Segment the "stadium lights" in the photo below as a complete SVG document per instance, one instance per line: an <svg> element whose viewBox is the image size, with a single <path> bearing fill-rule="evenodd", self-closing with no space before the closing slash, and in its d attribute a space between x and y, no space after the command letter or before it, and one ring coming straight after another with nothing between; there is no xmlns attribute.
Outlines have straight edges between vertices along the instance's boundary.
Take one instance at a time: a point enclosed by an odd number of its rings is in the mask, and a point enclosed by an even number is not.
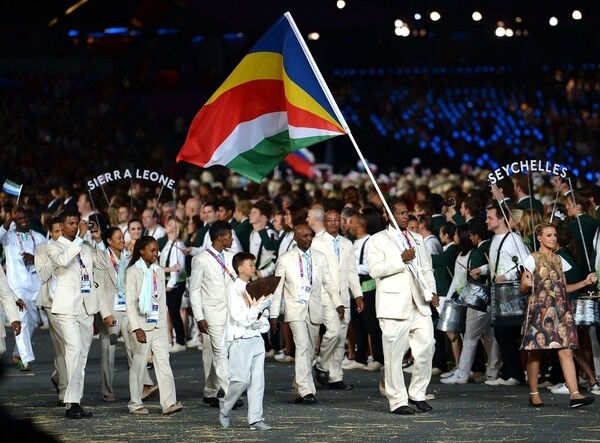
<svg viewBox="0 0 600 443"><path fill-rule="evenodd" d="M312 32L308 34L308 40L315 41L319 39L320 38L320 34L317 32Z"/></svg>
<svg viewBox="0 0 600 443"><path fill-rule="evenodd" d="M421 14L417 13L414 14L414 19L418 21L419 19L420 21L422 17Z"/></svg>
<svg viewBox="0 0 600 443"><path fill-rule="evenodd" d="M432 11L430 14L430 19L435 22L441 19L441 17L440 13L436 11Z"/></svg>
<svg viewBox="0 0 600 443"><path fill-rule="evenodd" d="M495 31L495 35L498 37L504 37L506 34L506 30L504 27L500 26L498 26Z"/></svg>
<svg viewBox="0 0 600 443"><path fill-rule="evenodd" d="M574 10L572 14L572 18L575 20L580 20L582 19L582 15L581 11L577 10Z"/></svg>
<svg viewBox="0 0 600 443"><path fill-rule="evenodd" d="M477 22L481 20L482 20L482 14L478 11L474 11L472 14L472 19Z"/></svg>
<svg viewBox="0 0 600 443"><path fill-rule="evenodd" d="M558 22L558 19L554 16L549 19L549 25L553 27L557 26Z"/></svg>
<svg viewBox="0 0 600 443"><path fill-rule="evenodd" d="M336 4L336 5L338 9L342 9L346 6L346 2L343 0L338 0Z"/></svg>

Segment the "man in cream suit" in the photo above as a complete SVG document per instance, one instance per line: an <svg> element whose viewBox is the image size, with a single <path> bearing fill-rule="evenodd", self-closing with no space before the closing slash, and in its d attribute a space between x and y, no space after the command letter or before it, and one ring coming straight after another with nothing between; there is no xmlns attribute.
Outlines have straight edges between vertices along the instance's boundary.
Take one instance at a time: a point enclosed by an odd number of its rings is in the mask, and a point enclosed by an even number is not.
<svg viewBox="0 0 600 443"><path fill-rule="evenodd" d="M382 339L385 363L385 389L392 414L411 415L416 411L408 404L415 405L419 412L429 412L432 408L425 401L426 389L430 381L434 348L433 324L430 317L431 313L430 303L434 306L439 306L430 254L425 248L421 235L407 231L409 212L405 203L399 199L392 199L389 204L393 217L400 230L390 224L387 229L372 236L369 243L368 262L371 277L376 278L376 311L382 331ZM409 347L412 351L414 367L408 392L405 387L402 366L402 359Z"/></svg>
<svg viewBox="0 0 600 443"><path fill-rule="evenodd" d="M60 223L57 217L53 217L50 223L50 239L36 247L34 259L35 268L42 283L36 302L37 307L45 310L48 317L48 322L50 335L54 352L54 370L51 376L51 380L57 391L58 396L57 405L64 406L64 398L67 386L67 374L65 356L65 349L64 340L58 328L56 317L51 311L53 298L54 298L56 289L56 278L54 274L54 266L51 261L47 249L48 245L58 240L61 235Z"/></svg>
<svg viewBox="0 0 600 443"><path fill-rule="evenodd" d="M88 230L88 221L81 219L77 211L65 210L58 217L63 235L55 242L48 245L47 252L54 267L57 280L56 289L51 312L55 314L57 327L64 340L67 375L67 386L64 399L67 408L66 417L75 419L93 416L92 414L83 410L79 404L83 395L85 367L92 339L94 315L99 311L99 305L93 278L93 266L105 268L107 266L98 262L92 246L83 240ZM95 229L91 235L98 244L101 240L99 230Z"/></svg>
<svg viewBox="0 0 600 443"><path fill-rule="evenodd" d="M190 285L190 302L199 330L203 333L204 345L202 355L205 381L203 402L214 407L220 406L217 396L220 387L226 394L228 386L228 374L227 343L225 336L225 328L227 316L228 287L236 278L231 264L234 253L229 250L233 241L232 226L227 222L217 220L212 223L209 232L212 245L193 258Z"/></svg>
<svg viewBox="0 0 600 443"><path fill-rule="evenodd" d="M326 258L331 275L338 285L340 292L341 306L334 305L331 297L323 297L323 320L326 330L321 342L320 350L315 367L318 382L320 374L325 385L327 382L330 389L347 390L353 389L353 385L348 385L343 382L342 362L345 351L345 345L350 317L350 291L356 300L358 313L364 309L362 294L352 242L339 234L341 215L337 210L331 209L326 212L324 221L325 231L322 235L313 240L311 248L324 254ZM328 372L328 380L321 375Z"/></svg>
<svg viewBox="0 0 600 443"><path fill-rule="evenodd" d="M12 290L9 285L5 273L0 266L0 315L6 314L7 319L11 323L11 327L15 336L18 336L21 332L21 324L19 312L19 309L24 309L25 305ZM6 351L6 344L5 339L6 335L5 328L1 326L0 331L0 360Z"/></svg>
<svg viewBox="0 0 600 443"><path fill-rule="evenodd" d="M296 403L302 403L309 404L316 403L315 393L316 391L311 371L315 347L318 337L320 325L323 321L323 313L322 298L329 296L333 301L334 306L338 306L343 316L343 308L339 293L339 288L329 269L326 258L322 253L311 248L314 232L305 223L295 226L294 236L297 246L281 256L278 261L275 275L281 277L280 281L271 304L271 324L273 329L277 330L277 320L280 310L282 297L285 305L285 322L289 322L296 348L295 365L295 379ZM328 295L321 295L324 287Z"/></svg>

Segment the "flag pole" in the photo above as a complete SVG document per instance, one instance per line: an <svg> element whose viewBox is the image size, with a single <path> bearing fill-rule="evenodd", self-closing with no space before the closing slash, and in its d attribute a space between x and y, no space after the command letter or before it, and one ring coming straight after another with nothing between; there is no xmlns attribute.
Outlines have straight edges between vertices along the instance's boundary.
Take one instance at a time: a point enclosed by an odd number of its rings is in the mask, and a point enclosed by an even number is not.
<svg viewBox="0 0 600 443"><path fill-rule="evenodd" d="M381 200L384 207L388 214L388 219L399 232L400 229L385 198L370 169L368 164L356 142L352 134L349 130L347 134L348 135L361 161L365 167L365 169L370 179L374 186L377 193Z"/></svg>
<svg viewBox="0 0 600 443"><path fill-rule="evenodd" d="M23 185L20 185L19 191L17 197L15 206L19 207L18 206L20 197L20 195L22 191Z"/></svg>
<svg viewBox="0 0 600 443"><path fill-rule="evenodd" d="M306 57L311 68L338 120L342 127L349 137L358 155L366 170L368 175L388 214L388 218L395 228L399 230L398 226L383 194L370 170L369 166L356 142L346 121L322 75L296 24L290 13L286 12L284 15L288 21Z"/></svg>

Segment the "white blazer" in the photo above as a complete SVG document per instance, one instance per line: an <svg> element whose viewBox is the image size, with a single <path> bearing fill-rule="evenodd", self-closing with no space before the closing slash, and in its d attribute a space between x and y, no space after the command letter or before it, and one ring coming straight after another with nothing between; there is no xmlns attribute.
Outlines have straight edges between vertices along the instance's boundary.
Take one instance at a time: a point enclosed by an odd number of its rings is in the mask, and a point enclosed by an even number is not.
<svg viewBox="0 0 600 443"><path fill-rule="evenodd" d="M362 297L362 292L357 269L357 265L352 242L339 234L337 237L340 243L340 259L338 263L333 243L334 237L326 232L324 234L314 239L311 246L311 250L317 250L323 253L327 259L329 269L339 285L341 299L344 307L350 308L350 297ZM332 300L325 297L323 301L324 305L328 305L332 304Z"/></svg>
<svg viewBox="0 0 600 443"><path fill-rule="evenodd" d="M157 322L147 322L147 314L141 314L139 308L139 297L143 281L143 271L133 265L126 270L125 279L125 285L126 309L128 320L128 330L132 332L138 329L148 331L159 328L167 328L167 322L166 288L164 271L160 267L156 269L157 276L159 315Z"/></svg>
<svg viewBox="0 0 600 443"><path fill-rule="evenodd" d="M210 325L225 325L227 320L228 287L233 281L227 272L223 275L223 270L215 258L206 249L192 259L192 265L190 283L190 302L196 322L204 320ZM233 276L236 275L232 265L232 260L234 253L228 250L224 250L225 264ZM213 253L218 254L211 246L210 249Z"/></svg>
<svg viewBox="0 0 600 443"><path fill-rule="evenodd" d="M304 321L308 316L313 324L319 324L323 323L322 288L326 291L335 306L341 306L342 302L339 295L339 287L329 269L326 257L320 252L311 248L312 276L313 280L309 299L307 304L298 302L297 297L303 284L301 276L299 259L301 252L295 245L291 250L281 256L278 260L275 275L282 277L274 294L274 298L271 303L271 319L279 316L282 296L285 304L285 321Z"/></svg>
<svg viewBox="0 0 600 443"><path fill-rule="evenodd" d="M402 251L393 236L397 235L392 227L374 234L369 241L369 248L367 258L371 277L376 278L376 313L378 318L406 320L411 312L411 306L414 301L421 314L427 316L431 316L431 309L422 289L403 262L401 255ZM428 289L432 292L436 293L436 288L430 254L425 247L422 236L411 232L412 238L411 242L416 249L417 256L414 261L420 263L421 271Z"/></svg>

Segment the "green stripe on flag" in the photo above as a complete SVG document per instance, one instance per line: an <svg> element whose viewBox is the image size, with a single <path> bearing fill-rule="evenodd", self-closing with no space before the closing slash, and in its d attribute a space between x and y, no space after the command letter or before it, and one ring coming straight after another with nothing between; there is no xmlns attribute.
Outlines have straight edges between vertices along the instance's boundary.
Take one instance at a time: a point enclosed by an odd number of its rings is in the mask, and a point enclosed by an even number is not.
<svg viewBox="0 0 600 443"><path fill-rule="evenodd" d="M289 132L286 130L278 134L264 139L253 148L239 155L226 165L226 166L241 175L257 183L258 183L276 167L290 153L336 136L339 134L331 135L317 136L298 139L289 139Z"/></svg>

